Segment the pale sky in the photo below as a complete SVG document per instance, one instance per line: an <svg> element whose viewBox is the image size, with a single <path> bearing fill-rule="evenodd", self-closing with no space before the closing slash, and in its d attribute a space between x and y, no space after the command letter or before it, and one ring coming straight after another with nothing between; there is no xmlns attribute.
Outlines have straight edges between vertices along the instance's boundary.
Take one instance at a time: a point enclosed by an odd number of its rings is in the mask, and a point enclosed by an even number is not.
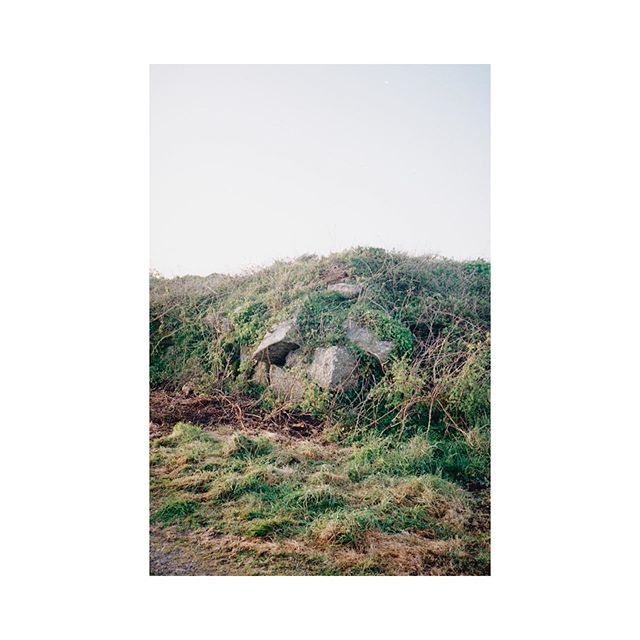
<svg viewBox="0 0 640 640"><path fill-rule="evenodd" d="M232 273L309 253L322 255L354 246L374 246L420 254L435 253L451 258L489 258L490 73L487 65L151 65L151 267L168 276L188 274Z"/></svg>

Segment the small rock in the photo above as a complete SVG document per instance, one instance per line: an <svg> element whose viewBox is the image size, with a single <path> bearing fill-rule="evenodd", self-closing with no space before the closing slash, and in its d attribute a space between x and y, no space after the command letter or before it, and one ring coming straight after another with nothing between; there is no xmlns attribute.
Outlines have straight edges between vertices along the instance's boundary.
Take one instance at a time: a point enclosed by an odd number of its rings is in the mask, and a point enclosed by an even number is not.
<svg viewBox="0 0 640 640"><path fill-rule="evenodd" d="M203 319L203 323L207 326L211 328L216 329L218 325L218 315L215 311L209 310L205 315Z"/></svg>
<svg viewBox="0 0 640 640"><path fill-rule="evenodd" d="M340 282L339 283L333 284L328 285L328 290L333 291L340 294L344 298L348 299L353 298L359 296L363 289L362 285L356 283Z"/></svg>
<svg viewBox="0 0 640 640"><path fill-rule="evenodd" d="M286 357L285 364L286 368L301 368L304 364L304 355L301 350L297 349L297 350L290 351Z"/></svg>
<svg viewBox="0 0 640 640"><path fill-rule="evenodd" d="M217 334L225 335L229 334L233 327L230 319L210 309L205 315L202 322L207 326L215 330Z"/></svg>
<svg viewBox="0 0 640 640"><path fill-rule="evenodd" d="M271 364L282 366L285 362L287 355L292 351L298 348L302 342L293 319L282 322L268 332L252 355L257 361L265 361Z"/></svg>
<svg viewBox="0 0 640 640"><path fill-rule="evenodd" d="M345 326L347 338L358 346L367 353L376 357L383 364L387 361L396 344L392 342L378 340L374 333L350 319L346 319Z"/></svg>
<svg viewBox="0 0 640 640"><path fill-rule="evenodd" d="M275 391L277 395L293 402L298 402L303 399L307 386L304 381L300 376L300 372L292 372L275 365L271 365L269 371L270 387Z"/></svg>
<svg viewBox="0 0 640 640"><path fill-rule="evenodd" d="M343 280L348 277L349 277L349 273L344 269L336 265L333 265L322 274L322 277L325 283L329 284L338 282Z"/></svg>
<svg viewBox="0 0 640 640"><path fill-rule="evenodd" d="M313 361L309 369L309 376L321 387L327 389L347 388L353 384L353 380L352 376L357 364L357 360L345 347L339 346L334 346L326 348L317 348L314 353Z"/></svg>
<svg viewBox="0 0 640 640"><path fill-rule="evenodd" d="M269 385L269 370L266 362L262 361L257 363L252 378L253 381L265 387Z"/></svg>
<svg viewBox="0 0 640 640"><path fill-rule="evenodd" d="M195 391L195 387L194 383L190 381L183 385L181 389L182 394L188 397L194 395Z"/></svg>

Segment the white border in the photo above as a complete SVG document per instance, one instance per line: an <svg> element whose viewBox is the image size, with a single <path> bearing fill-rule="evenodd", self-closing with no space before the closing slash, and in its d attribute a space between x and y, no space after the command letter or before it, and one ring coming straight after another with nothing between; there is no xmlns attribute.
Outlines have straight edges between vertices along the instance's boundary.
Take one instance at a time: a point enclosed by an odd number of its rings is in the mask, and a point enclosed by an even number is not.
<svg viewBox="0 0 640 640"><path fill-rule="evenodd" d="M622 638L632 636L633 585L626 583L636 575L637 495L633 494L637 430L633 399L637 394L634 259L637 236L630 228L638 209L638 154L637 34L630 3L396 2L385 2L214 2L12 3L0 21L3 67L2 174L5 370L7 374L3 446L4 528L7 637L193 637L197 632L219 637L415 637ZM494 340L493 576L489 578L151 578L147 576L146 411L146 281L148 258L148 64L169 62L492 63L492 236Z"/></svg>

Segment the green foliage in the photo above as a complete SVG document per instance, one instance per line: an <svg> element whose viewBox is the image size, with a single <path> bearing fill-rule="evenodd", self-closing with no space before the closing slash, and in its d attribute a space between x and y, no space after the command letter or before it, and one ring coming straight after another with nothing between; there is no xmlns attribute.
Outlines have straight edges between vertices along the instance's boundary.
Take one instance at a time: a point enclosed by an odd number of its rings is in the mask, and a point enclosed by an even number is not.
<svg viewBox="0 0 640 640"><path fill-rule="evenodd" d="M275 410L283 401L252 380L254 361L243 356L260 341L270 326L294 316L302 338L301 356L309 363L316 346L344 345L358 357L358 373L355 387L340 393L325 391L310 383L297 408L328 422L336 440L354 442L374 432L406 439L431 429L454 433L487 427L490 419L489 400L490 374L490 264L481 260L461 262L426 256L412 257L375 248L359 248L321 258L307 256L292 262L277 262L270 267L237 277L213 275L206 278L190 277L171 279L151 277L150 386L178 389L186 382L193 382L198 390L206 393L214 389L257 397L263 409ZM346 339L344 322L349 317L366 326L379 338L397 345L392 357L384 366ZM364 288L358 299L348 300L327 289L324 275L336 272L358 281Z"/></svg>
<svg viewBox="0 0 640 640"><path fill-rule="evenodd" d="M184 422L178 422L173 428L172 434L157 439L157 444L161 447L166 447L173 448L187 443L191 446L202 443L214 445L214 441L211 436L200 427Z"/></svg>
<svg viewBox="0 0 640 640"><path fill-rule="evenodd" d="M247 493L264 494L268 494L270 489L268 470L264 468L238 467L243 472L232 471L222 475L211 485L208 496L213 503L234 500ZM231 466L227 468L235 468Z"/></svg>
<svg viewBox="0 0 640 640"><path fill-rule="evenodd" d="M196 502L187 500L174 500L176 499L170 501L162 508L155 513L152 519L155 522L160 522L167 524L184 518L194 513L198 506Z"/></svg>
<svg viewBox="0 0 640 640"><path fill-rule="evenodd" d="M488 337L484 342L467 344L468 355L463 365L448 387L446 399L451 412L456 418L466 426L473 427L487 426L490 421L490 345Z"/></svg>
<svg viewBox="0 0 640 640"><path fill-rule="evenodd" d="M302 302L296 317L296 322L306 346L310 348L318 346L327 346L344 343L345 330L344 325L351 302L342 298L339 294L331 291L319 291L310 293Z"/></svg>
<svg viewBox="0 0 640 640"><path fill-rule="evenodd" d="M210 342L214 337L210 328L203 323L190 319L190 309L180 307L172 309L159 319L151 320L150 380L151 386L159 386L171 380L175 381L178 385L182 384L192 377L204 376L211 371L211 355L208 348Z"/></svg>
<svg viewBox="0 0 640 640"><path fill-rule="evenodd" d="M490 447L488 429L476 429L465 435L449 433L440 429L435 429L426 434L417 435L404 442L393 437L367 439L350 457L348 463L348 474L353 481L360 480L377 474L398 475L423 475L428 474L466 485L488 485L490 472Z"/></svg>
<svg viewBox="0 0 640 640"><path fill-rule="evenodd" d="M323 389L312 383L308 384L303 398L299 405L300 410L319 418L325 417L330 409L332 396L330 391Z"/></svg>
<svg viewBox="0 0 640 640"><path fill-rule="evenodd" d="M271 538L285 535L290 529L292 525L291 521L279 514L278 515L250 520L247 524L243 531L244 535L253 538Z"/></svg>
<svg viewBox="0 0 640 640"><path fill-rule="evenodd" d="M490 436L488 427L477 427L466 434L441 432L435 433L430 437L433 443L433 458L432 469L435 473L469 486L488 486L490 482Z"/></svg>
<svg viewBox="0 0 640 640"><path fill-rule="evenodd" d="M367 441L350 456L348 466L349 477L354 480L361 480L372 475L382 473L390 475L420 475L433 473L435 469L433 461L433 446L425 436L416 436L408 441L399 443L391 438L374 438Z"/></svg>
<svg viewBox="0 0 640 640"><path fill-rule="evenodd" d="M348 258L348 263L354 275L364 277L369 277L374 275L382 269L387 262L390 254L380 248L368 247L363 248L359 247L351 252Z"/></svg>
<svg viewBox="0 0 640 640"><path fill-rule="evenodd" d="M260 339L264 331L267 317L267 308L265 304L260 302L249 303L244 305L234 312L233 317L234 335L238 343L242 345L252 345Z"/></svg>
<svg viewBox="0 0 640 640"><path fill-rule="evenodd" d="M414 338L410 330L398 320L379 310L371 307L365 304L360 304L354 308L351 315L354 319L358 320L374 332L379 339L385 341L390 341L396 343L395 355L402 356L410 353L414 344Z"/></svg>

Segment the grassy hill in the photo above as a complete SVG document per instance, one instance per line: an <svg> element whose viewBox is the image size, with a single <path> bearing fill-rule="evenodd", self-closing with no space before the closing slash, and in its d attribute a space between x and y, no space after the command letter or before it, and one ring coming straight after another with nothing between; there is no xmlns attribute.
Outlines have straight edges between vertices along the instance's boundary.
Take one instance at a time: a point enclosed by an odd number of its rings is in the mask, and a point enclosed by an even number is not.
<svg viewBox="0 0 640 640"><path fill-rule="evenodd" d="M490 265L483 260L461 262L432 257L413 257L372 248L360 248L324 257L306 256L243 275L150 279L150 379L152 390L152 414L158 420L151 445L152 573L395 574L399 573L484 574L489 569L488 490L490 482L490 376ZM340 346L358 366L349 388L326 389L302 374L297 397L285 397L256 372L255 349L272 326L293 318L300 337L296 358L307 367L319 348ZM345 322L353 322L393 348L384 362L348 339ZM357 284L360 294L348 299L329 288L337 280Z"/></svg>

